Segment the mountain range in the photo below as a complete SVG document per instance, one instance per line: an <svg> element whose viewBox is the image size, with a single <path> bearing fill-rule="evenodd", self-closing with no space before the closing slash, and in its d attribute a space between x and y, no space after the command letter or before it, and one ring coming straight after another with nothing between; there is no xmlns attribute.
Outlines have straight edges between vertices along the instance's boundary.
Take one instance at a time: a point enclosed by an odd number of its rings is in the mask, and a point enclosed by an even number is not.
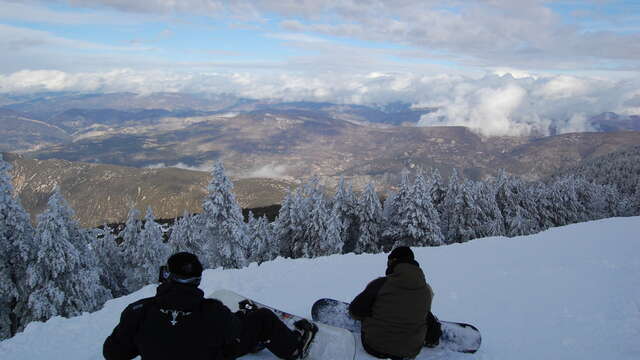
<svg viewBox="0 0 640 360"><path fill-rule="evenodd" d="M483 137L464 127L415 127L421 116L435 110L431 108L413 108L410 104L395 103L378 106L244 99L229 95L155 93L151 94L116 93L112 94L86 94L50 93L41 95L3 96L0 108L0 150L19 153L21 157L12 157L17 175L16 186L25 205L33 214L42 209L54 183L58 183L84 223L94 225L103 221L122 221L131 204L153 207L158 217L176 217L184 211L198 211L208 180L207 170L218 160L222 160L228 173L234 179L242 206L255 207L279 203L286 189L311 176L318 176L330 189L342 176L351 181L357 190L372 181L380 192L392 189L398 182L402 168L412 170L437 168L446 179L455 167L467 178L486 179L494 176L502 169L528 180L537 180L578 165L587 160L640 145L640 117L605 113L592 117L591 124L598 132L564 134L545 137Z"/></svg>

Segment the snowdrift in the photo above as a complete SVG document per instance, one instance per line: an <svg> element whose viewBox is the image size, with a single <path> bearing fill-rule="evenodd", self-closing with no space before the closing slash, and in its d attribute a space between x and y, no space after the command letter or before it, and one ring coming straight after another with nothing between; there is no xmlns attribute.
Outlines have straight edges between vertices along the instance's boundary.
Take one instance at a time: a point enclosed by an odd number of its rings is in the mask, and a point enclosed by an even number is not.
<svg viewBox="0 0 640 360"><path fill-rule="evenodd" d="M415 254L436 293L433 306L434 313L442 319L474 323L483 333L483 344L478 353L471 355L424 349L418 359L640 359L640 217L607 219L552 229L539 234L514 238L496 237L436 248L415 248ZM328 297L349 301L372 279L383 274L386 262L386 255L356 255L350 254L311 259L281 259L239 270L209 270L205 272L201 287L207 294L218 288L227 288L293 313L309 316L311 304L318 298ZM101 359L102 343L118 321L120 313L128 303L154 294L155 285L150 285L133 294L107 302L102 310L70 319L54 318L44 323L31 323L23 333L0 343L1 359ZM273 359L269 352L244 357L250 359ZM365 353L359 353L358 359L370 359Z"/></svg>

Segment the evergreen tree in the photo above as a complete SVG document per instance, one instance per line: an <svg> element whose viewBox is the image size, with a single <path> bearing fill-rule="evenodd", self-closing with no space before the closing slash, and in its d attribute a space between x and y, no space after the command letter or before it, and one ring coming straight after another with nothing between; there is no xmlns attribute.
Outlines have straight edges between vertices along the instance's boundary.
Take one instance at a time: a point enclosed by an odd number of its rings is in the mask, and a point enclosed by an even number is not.
<svg viewBox="0 0 640 360"><path fill-rule="evenodd" d="M446 243L450 243L449 226L450 219L459 211L460 203L462 201L462 197L457 170L454 168L449 180L446 193L438 210L440 214L440 228Z"/></svg>
<svg viewBox="0 0 640 360"><path fill-rule="evenodd" d="M405 226L408 230L408 238L412 239L411 243L402 245L411 246L435 246L444 244L444 238L440 228L440 216L433 203L432 196L432 184L427 182L421 171L417 175L409 197L405 204L402 217L406 222Z"/></svg>
<svg viewBox="0 0 640 360"><path fill-rule="evenodd" d="M163 241L162 231L160 226L155 220L152 209L149 207L146 212L142 228L138 236L137 241L129 243L125 242L125 253L131 265L131 271L128 275L127 282L127 287L131 292L149 284L157 282L159 267L164 264L169 256L169 248Z"/></svg>
<svg viewBox="0 0 640 360"><path fill-rule="evenodd" d="M381 250L378 244L380 240L382 221L382 208L378 197L375 191L373 184L369 183L365 188L358 204L359 224L359 238L355 245L354 250L355 254L366 253L376 253Z"/></svg>
<svg viewBox="0 0 640 360"><path fill-rule="evenodd" d="M189 252L195 254L200 258L204 258L206 244L204 239L203 232L204 227L199 225L197 216L188 214L185 209L184 215L174 223L169 239L169 244L172 254L179 252Z"/></svg>
<svg viewBox="0 0 640 360"><path fill-rule="evenodd" d="M447 186L443 182L440 174L437 168L432 168L431 175L429 181L431 185L431 198L434 206L440 215L442 212L443 206L447 191Z"/></svg>
<svg viewBox="0 0 640 360"><path fill-rule="evenodd" d="M124 229L119 233L119 237L123 240L121 245L124 259L124 267L126 275L125 287L129 293L138 290L142 284L138 284L133 278L132 275L138 265L137 258L137 248L139 247L140 235L142 228L142 222L140 219L140 213L135 207L130 207Z"/></svg>
<svg viewBox="0 0 640 360"><path fill-rule="evenodd" d="M475 188L473 192L478 212L478 227L476 231L476 237L482 237L505 235L504 223L504 219L496 201L496 189L492 183L478 182L473 184Z"/></svg>
<svg viewBox="0 0 640 360"><path fill-rule="evenodd" d="M351 184L347 189L345 185L344 177L341 177L337 189L336 194L333 199L333 212L336 216L340 226L338 229L340 231L342 242L344 246L341 252L346 253L353 251L356 242L358 238L359 218L357 211L357 202L352 189Z"/></svg>
<svg viewBox="0 0 640 360"><path fill-rule="evenodd" d="M518 179L507 175L503 170L496 181L496 202L501 212L503 218L505 234L510 237L529 234L541 231L537 218L536 211L538 207L535 202L534 193L526 188L525 183Z"/></svg>
<svg viewBox="0 0 640 360"><path fill-rule="evenodd" d="M94 247L97 257L99 266L102 268L100 279L100 283L112 293L113 297L118 297L128 294L127 290L125 286L126 274L124 266L123 251L122 246L118 245L116 238L111 228L106 223L96 236Z"/></svg>
<svg viewBox="0 0 640 360"><path fill-rule="evenodd" d="M32 260L35 254L33 243L35 233L28 214L21 205L18 199L13 197L13 186L9 175L10 165L4 161L0 153L0 340L12 336L26 325L24 320L28 294L26 287L26 267Z"/></svg>
<svg viewBox="0 0 640 360"><path fill-rule="evenodd" d="M279 250L275 240L276 239L268 220L265 215L256 219L250 211L248 224L250 231L251 240L252 245L249 260L249 262L257 262L258 264L275 259L278 256Z"/></svg>
<svg viewBox="0 0 640 360"><path fill-rule="evenodd" d="M296 194L289 189L282 202L278 216L274 222L273 230L276 244L278 245L279 252L282 256L291 258L293 255L293 245L297 240L297 239L302 237L303 228L299 222L297 207Z"/></svg>
<svg viewBox="0 0 640 360"><path fill-rule="evenodd" d="M480 224L480 220L479 216L480 210L476 201L476 198L473 193L474 188L471 181L466 181L452 188L450 183L450 189L455 189L451 193L447 193L446 207L447 225L447 243L464 242L478 237L477 230Z"/></svg>
<svg viewBox="0 0 640 360"><path fill-rule="evenodd" d="M315 257L325 255L325 254L319 252L323 247L321 243L324 239L325 234L327 230L327 224L329 216L328 211L322 192L313 192L309 195L313 196L307 199L310 207L309 216L305 225L304 238L295 244L294 245L293 253L294 257Z"/></svg>
<svg viewBox="0 0 640 360"><path fill-rule="evenodd" d="M222 162L217 162L212 171L212 179L208 186L208 194L203 205L203 216L211 243L209 245L210 259L209 263L211 267L221 266L225 268L240 268L246 266L250 244L250 240L248 227L244 220L241 209L236 200L233 190L233 185L225 174Z"/></svg>
<svg viewBox="0 0 640 360"><path fill-rule="evenodd" d="M343 230L343 225L337 212L339 210L334 209L328 217L325 231L322 238L319 248L316 252L319 254L326 255L341 253L344 246L343 239L341 235L341 230Z"/></svg>
<svg viewBox="0 0 640 360"><path fill-rule="evenodd" d="M390 195L385 202L383 211L384 217L384 229L382 235L382 246L385 251L389 250L393 247L395 243L402 239L406 236L406 230L404 227L402 210L404 205L409 201L410 193L411 192L408 175L409 173L405 168L401 175L401 182L398 191Z"/></svg>
<svg viewBox="0 0 640 360"><path fill-rule="evenodd" d="M109 291L100 285L99 269L90 267L95 261L88 262L86 256L90 256L86 236L81 232L77 222L73 218L73 212L56 188L48 203L46 211L39 215L35 241L37 248L36 259L28 265L27 282L30 292L28 303L28 321L43 321L57 315L68 317L77 315L84 311L96 311L110 296Z"/></svg>

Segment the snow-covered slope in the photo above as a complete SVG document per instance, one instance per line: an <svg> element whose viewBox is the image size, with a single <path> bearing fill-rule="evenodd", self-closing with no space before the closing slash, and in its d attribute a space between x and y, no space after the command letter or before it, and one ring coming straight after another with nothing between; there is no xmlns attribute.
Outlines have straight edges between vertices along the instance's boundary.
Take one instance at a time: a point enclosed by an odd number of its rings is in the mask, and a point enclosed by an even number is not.
<svg viewBox="0 0 640 360"><path fill-rule="evenodd" d="M536 235L514 238L488 238L457 245L434 248L416 248L415 253L436 293L433 312L442 319L468 322L477 325L483 334L483 345L478 353L470 355L424 349L418 359L640 359L640 217L609 219L557 228ZM309 317L311 304L318 298L329 297L349 301L372 279L383 274L386 262L385 254L372 255L348 255L296 260L282 259L240 270L210 270L205 273L202 287L206 294L218 288L228 288L274 306ZM98 312L70 319L55 318L45 323L31 323L24 332L0 344L0 358L5 359L101 359L101 344L117 322L120 313L128 303L153 294L155 286L149 286L131 295L110 301ZM245 358L273 358L267 352ZM368 359L361 352L359 359Z"/></svg>

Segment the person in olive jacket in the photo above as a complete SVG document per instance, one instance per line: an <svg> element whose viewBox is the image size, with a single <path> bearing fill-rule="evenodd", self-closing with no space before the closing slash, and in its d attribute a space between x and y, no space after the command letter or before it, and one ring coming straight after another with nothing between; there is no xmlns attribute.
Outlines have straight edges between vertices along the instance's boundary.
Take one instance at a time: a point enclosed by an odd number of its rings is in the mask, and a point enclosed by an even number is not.
<svg viewBox="0 0 640 360"><path fill-rule="evenodd" d="M426 281L425 276L409 247L398 247L389 254L387 263L386 276L378 278L369 283L364 290L350 303L349 310L351 316L355 319L361 321L361 333L364 350L375 357L396 359L413 358L418 355L424 345L433 346L437 345L440 329L436 319L431 314L431 305L433 297L433 292L430 286ZM428 327L433 329L430 338L437 337L429 341L427 334Z"/></svg>
<svg viewBox="0 0 640 360"><path fill-rule="evenodd" d="M308 328L308 324L299 324L300 330L290 330L270 309L245 307L234 314L220 300L204 298L204 292L198 288L203 268L197 257L189 253L183 252L172 255L168 260L166 268L161 271L162 284L158 287L156 296L140 300L129 305L123 312L119 323L104 343L103 354L106 360L129 360L139 356L144 360L182 359L197 360L214 360L233 359L266 347L277 357L285 359L299 359L305 353L318 327Z"/></svg>

